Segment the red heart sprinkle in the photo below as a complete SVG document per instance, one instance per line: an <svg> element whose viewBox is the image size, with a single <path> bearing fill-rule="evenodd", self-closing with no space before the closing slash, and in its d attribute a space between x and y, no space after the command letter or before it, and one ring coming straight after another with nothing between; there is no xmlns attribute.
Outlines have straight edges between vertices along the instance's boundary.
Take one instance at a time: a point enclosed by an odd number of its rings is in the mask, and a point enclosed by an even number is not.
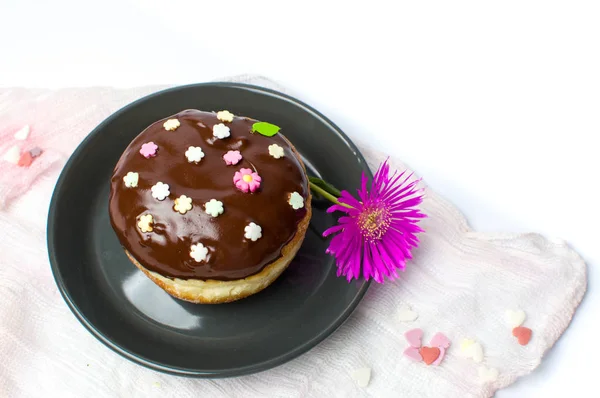
<svg viewBox="0 0 600 398"><path fill-rule="evenodd" d="M419 352L422 356L423 360L427 365L431 365L440 355L440 349L436 347L427 347L425 346L420 348Z"/></svg>
<svg viewBox="0 0 600 398"><path fill-rule="evenodd" d="M18 162L18 166L25 167L26 167L30 166L33 160L33 158L29 152L24 152L21 156Z"/></svg>
<svg viewBox="0 0 600 398"><path fill-rule="evenodd" d="M531 338L532 334L532 330L528 328L519 326L520 327L515 327L512 332L513 336L517 337L518 341L520 345L527 345Z"/></svg>

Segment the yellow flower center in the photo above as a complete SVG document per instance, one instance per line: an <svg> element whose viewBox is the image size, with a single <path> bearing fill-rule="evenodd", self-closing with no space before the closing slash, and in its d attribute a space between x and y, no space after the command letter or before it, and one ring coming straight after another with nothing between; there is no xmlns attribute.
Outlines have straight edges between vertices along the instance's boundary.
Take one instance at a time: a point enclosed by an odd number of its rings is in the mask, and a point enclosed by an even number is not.
<svg viewBox="0 0 600 398"><path fill-rule="evenodd" d="M376 207L374 208L366 208L358 217L358 225L365 239L371 242L381 239L387 231L391 222L391 214L387 207Z"/></svg>
<svg viewBox="0 0 600 398"><path fill-rule="evenodd" d="M244 181L248 183L252 181L253 179L251 175L247 174L242 177L242 178Z"/></svg>

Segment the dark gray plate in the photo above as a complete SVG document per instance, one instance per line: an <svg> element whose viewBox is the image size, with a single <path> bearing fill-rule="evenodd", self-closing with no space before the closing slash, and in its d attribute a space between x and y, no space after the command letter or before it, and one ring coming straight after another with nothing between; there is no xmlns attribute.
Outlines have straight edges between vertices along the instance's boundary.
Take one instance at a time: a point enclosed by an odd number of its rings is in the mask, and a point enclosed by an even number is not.
<svg viewBox="0 0 600 398"><path fill-rule="evenodd" d="M64 168L54 191L48 218L48 249L55 280L67 304L82 324L104 344L129 359L153 369L179 375L202 377L227 377L258 372L283 363L309 350L333 332L351 313L366 292L369 283L361 282L347 283L345 279L336 277L334 260L324 253L328 243L319 235L337 220L326 213L327 203L314 202L311 227L296 258L276 282L261 293L234 303L217 305L195 305L172 298L142 274L126 257L110 225L107 208L109 183L114 165L130 141L146 127L157 120L185 109L216 110L227 109L234 113L277 124L304 157L310 174L320 176L342 189L355 190L359 185L361 171L371 175L361 154L349 139L329 120L312 108L283 94L254 86L226 83L213 83L184 86L159 92L141 99L116 112L101 124L81 143Z"/></svg>

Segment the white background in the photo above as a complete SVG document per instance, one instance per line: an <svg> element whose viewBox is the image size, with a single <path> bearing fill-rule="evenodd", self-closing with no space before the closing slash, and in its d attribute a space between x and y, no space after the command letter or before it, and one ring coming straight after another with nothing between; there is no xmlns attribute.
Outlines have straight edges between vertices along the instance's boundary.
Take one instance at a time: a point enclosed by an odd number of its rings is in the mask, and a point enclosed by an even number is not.
<svg viewBox="0 0 600 398"><path fill-rule="evenodd" d="M459 207L476 230L513 232L534 231L565 239L586 258L589 269L589 290L570 328L534 373L499 393L497 397L529 397L598 396L595 359L600 356L597 336L600 332L598 281L600 261L599 159L600 109L600 1L392 1L342 2L296 2L157 0L48 1L0 0L0 86L54 87L103 85L125 87L151 84L200 82L234 74L257 73L270 77L289 88L292 94L316 107L346 131L404 160L435 189Z"/></svg>

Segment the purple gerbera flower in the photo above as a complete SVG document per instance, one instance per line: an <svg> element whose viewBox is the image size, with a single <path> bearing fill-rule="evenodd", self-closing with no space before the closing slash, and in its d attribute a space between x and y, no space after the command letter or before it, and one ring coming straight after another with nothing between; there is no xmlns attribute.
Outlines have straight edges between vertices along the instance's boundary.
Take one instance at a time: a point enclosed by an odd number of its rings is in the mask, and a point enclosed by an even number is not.
<svg viewBox="0 0 600 398"><path fill-rule="evenodd" d="M397 270L405 270L406 259L412 259L410 249L418 245L417 233L423 231L416 223L426 216L415 207L422 202L422 190L417 187L418 180L409 182L410 175L405 176L406 172L390 174L387 159L379 168L374 176L370 189L367 188L367 178L363 172L361 186L358 191L359 201L346 191L342 191L337 204L330 207L327 212L339 211L346 212L345 216L340 217L338 224L326 230L322 236L326 236L337 233L330 242L327 252L335 256L338 269L338 276L345 275L348 281L359 278L361 274L367 281L372 277L376 282L384 283L384 276L392 280L398 277Z"/></svg>

